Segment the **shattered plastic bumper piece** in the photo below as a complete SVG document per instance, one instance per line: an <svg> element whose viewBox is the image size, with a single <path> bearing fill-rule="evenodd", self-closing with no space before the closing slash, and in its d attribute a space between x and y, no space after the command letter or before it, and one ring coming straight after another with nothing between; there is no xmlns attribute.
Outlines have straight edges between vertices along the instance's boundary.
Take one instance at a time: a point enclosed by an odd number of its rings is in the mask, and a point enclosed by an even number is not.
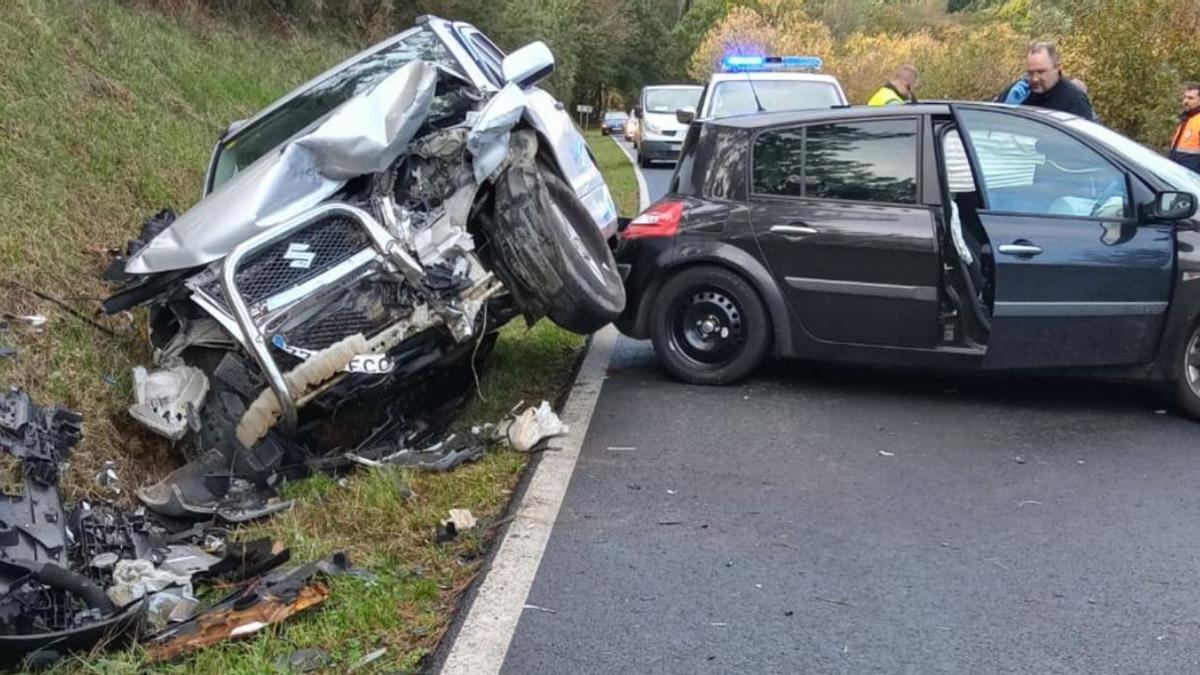
<svg viewBox="0 0 1200 675"><path fill-rule="evenodd" d="M135 402L129 409L130 415L145 427L173 441L180 441L189 430L198 428L198 415L209 389L208 379L201 370L188 366L177 366L149 373L144 367L135 367L133 371Z"/></svg>

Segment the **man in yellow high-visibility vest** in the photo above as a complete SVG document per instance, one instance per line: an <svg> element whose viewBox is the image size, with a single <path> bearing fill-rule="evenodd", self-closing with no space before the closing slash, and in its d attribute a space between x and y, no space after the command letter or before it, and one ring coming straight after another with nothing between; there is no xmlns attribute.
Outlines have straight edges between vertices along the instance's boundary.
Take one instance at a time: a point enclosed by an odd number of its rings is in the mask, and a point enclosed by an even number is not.
<svg viewBox="0 0 1200 675"><path fill-rule="evenodd" d="M915 91L919 83L918 71L914 66L906 64L898 68L892 79L875 93L868 101L868 106L882 106L895 104L916 103Z"/></svg>

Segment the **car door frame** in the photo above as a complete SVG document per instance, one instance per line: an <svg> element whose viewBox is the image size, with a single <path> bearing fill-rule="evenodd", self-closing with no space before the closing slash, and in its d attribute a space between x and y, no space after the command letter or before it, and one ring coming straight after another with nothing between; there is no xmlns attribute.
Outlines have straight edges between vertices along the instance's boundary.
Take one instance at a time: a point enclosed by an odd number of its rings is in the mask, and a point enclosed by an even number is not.
<svg viewBox="0 0 1200 675"><path fill-rule="evenodd" d="M903 114L887 115L869 114L797 119L756 129L749 141L750 149L746 170L747 203L752 209L755 199L795 203L801 208L806 204L828 202L864 206L883 206L900 207L929 212L933 265L931 272L932 286L921 286L933 290L932 300L926 299L927 291L897 285L847 281L844 287L864 296L878 291L881 297L899 297L908 290L911 294L902 296L912 299L918 294L933 305L929 332L936 336L938 309L944 296L943 279L940 270L942 259L940 179L936 169L936 158L930 161L933 138L930 110L906 110ZM787 129L805 129L801 181L807 176L807 129L812 126L912 119L917 127L915 170L917 181L914 204L906 204L763 194L754 192L755 149L759 138L765 133ZM936 362L944 355L952 359L959 359L963 354L952 354L938 348L936 338L927 346L880 343L844 342L826 339L815 335L805 324L805 318L790 299L787 304L790 316L799 330L793 330L795 351L799 354L845 360L888 363L897 361ZM789 282L785 275L776 271L762 245L762 233L757 225L751 224L760 258L764 261L776 284L786 296ZM898 357L901 353L911 354L913 359Z"/></svg>
<svg viewBox="0 0 1200 675"><path fill-rule="evenodd" d="M1146 222L1142 215L1143 204L1161 187L1161 181L1148 179L1145 171L1101 142L1060 123L1047 111L1016 109L984 104L954 103L949 106L955 126L959 131L979 192L981 222L988 215L1004 218L1025 217L1033 220L1090 221L1132 226L1139 229L1157 227L1170 232L1171 242L1169 284L1161 300L1091 301L1002 301L1000 284L1001 265L1015 266L1014 261L999 255L999 242L991 241L994 258L992 283L995 300L992 317L992 333L982 365L988 369L1063 367L1122 367L1153 362L1165 330L1177 273L1178 247L1173 224ZM989 209L987 192L974 142L959 114L963 109L1016 116L1063 134L1100 156L1124 175L1128 201L1126 218L1120 219L1085 216L1075 217ZM1154 316L1158 318L1155 329L1149 332L1140 355L1121 358L1076 358L1076 362L1068 362L1048 354L1041 361L1037 358L1036 345L1027 345L1019 358L995 349L997 334L1004 340L1004 350L1014 349L1009 343L1021 337L1019 328L1013 328L1019 319L1041 323L1036 332L1044 335L1053 332L1050 320L1073 321L1081 331L1103 327L1106 318L1110 327L1118 317ZM1060 330L1062 334L1072 335L1074 331ZM1026 333L1033 333L1033 326L1027 326ZM1055 313L1055 305L1062 305L1059 313Z"/></svg>

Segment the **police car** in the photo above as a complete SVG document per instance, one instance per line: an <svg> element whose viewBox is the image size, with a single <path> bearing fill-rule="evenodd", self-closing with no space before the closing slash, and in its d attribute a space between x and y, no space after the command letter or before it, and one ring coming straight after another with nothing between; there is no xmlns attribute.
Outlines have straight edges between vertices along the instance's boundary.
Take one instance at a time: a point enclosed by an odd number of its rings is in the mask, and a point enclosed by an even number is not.
<svg viewBox="0 0 1200 675"><path fill-rule="evenodd" d="M842 86L834 76L819 73L823 65L822 59L814 56L753 56L731 55L722 60L722 71L713 75L707 85L696 109L680 111L678 121L687 123L696 118L704 119L768 111L780 111L827 108L848 105L848 101Z"/></svg>

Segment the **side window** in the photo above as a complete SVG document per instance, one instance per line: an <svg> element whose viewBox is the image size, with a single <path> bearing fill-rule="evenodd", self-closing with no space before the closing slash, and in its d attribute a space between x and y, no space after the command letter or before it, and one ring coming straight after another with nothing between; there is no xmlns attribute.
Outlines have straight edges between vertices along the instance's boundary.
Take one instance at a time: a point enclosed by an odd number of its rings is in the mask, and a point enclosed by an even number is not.
<svg viewBox="0 0 1200 675"><path fill-rule="evenodd" d="M503 55L496 46L480 33L473 31L466 33L471 46L472 52L478 60L481 66L487 73L494 83L500 86L504 85L502 70Z"/></svg>
<svg viewBox="0 0 1200 675"><path fill-rule="evenodd" d="M817 125L808 127L805 149L805 197L816 198L910 204L916 203L917 187L917 119L897 119Z"/></svg>
<svg viewBox="0 0 1200 675"><path fill-rule="evenodd" d="M753 158L753 192L760 194L802 197L803 193L803 152L804 134L801 128L765 132L759 135L754 145Z"/></svg>
<svg viewBox="0 0 1200 675"><path fill-rule="evenodd" d="M959 113L962 128L974 152L976 167L987 208L991 210L1036 215L1112 218L1126 218L1130 201L1125 173L1082 142L1049 125L1014 115L987 111L967 110Z"/></svg>

